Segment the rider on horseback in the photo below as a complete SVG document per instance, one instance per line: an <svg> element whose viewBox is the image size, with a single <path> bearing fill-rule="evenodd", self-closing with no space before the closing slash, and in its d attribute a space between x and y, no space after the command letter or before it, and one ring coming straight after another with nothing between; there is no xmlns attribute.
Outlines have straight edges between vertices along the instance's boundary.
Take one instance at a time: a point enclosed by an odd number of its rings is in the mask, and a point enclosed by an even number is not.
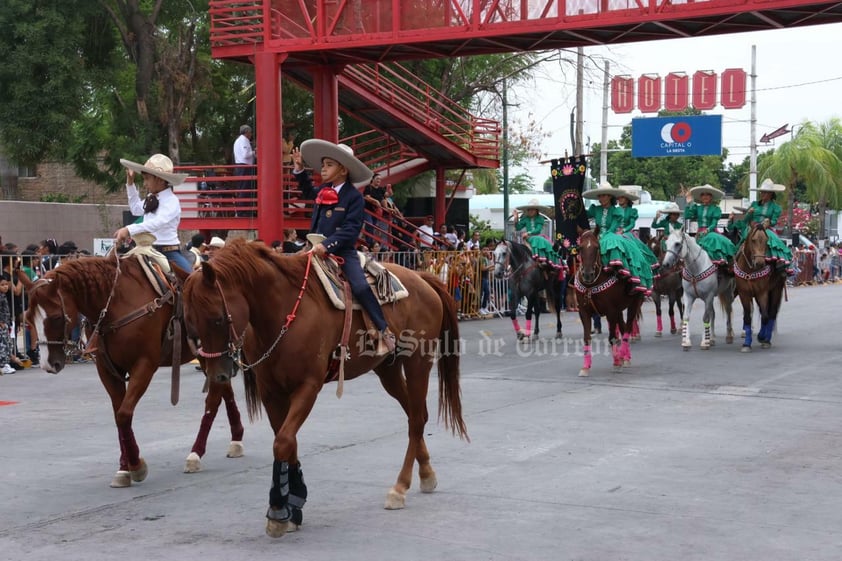
<svg viewBox="0 0 842 561"><path fill-rule="evenodd" d="M547 219L544 213L548 212L549 208L542 206L536 197L535 199L530 200L528 204L517 208L513 213L513 219L515 223L515 231L523 230L522 239L531 249L534 259L543 266L545 265L552 269L559 269L559 254L553 247L552 243L543 235L543 229ZM519 215L518 210L524 211L523 216Z"/></svg>
<svg viewBox="0 0 842 561"><path fill-rule="evenodd" d="M638 217L638 211L632 204L640 198L637 195L621 188L625 193L617 197L618 206L622 214L622 219L621 223L622 231L621 235L636 245L652 269L658 268L658 260L650 248L633 233Z"/></svg>
<svg viewBox="0 0 842 561"><path fill-rule="evenodd" d="M598 199L600 204L592 204L587 211L587 216L595 221L596 225L599 229L599 241L601 258L605 266L611 266L621 275L627 277L628 281L635 285L634 290L646 293L651 289L653 277L650 265L635 243L618 234L622 233L623 212L616 204L616 197L621 196L628 196L627 192L620 189L616 189L606 182L598 188L583 193L583 198Z"/></svg>
<svg viewBox="0 0 842 561"><path fill-rule="evenodd" d="M776 194L785 191L785 185L775 184L768 177L757 190L760 195L760 201L753 201L746 214L746 220L749 226L759 223L765 226L768 240L767 245L767 261L773 264L777 271L785 274L791 263L792 257L790 249L777 235L772 228L776 225L782 211L781 207L775 202Z"/></svg>
<svg viewBox="0 0 842 561"><path fill-rule="evenodd" d="M694 201L686 206L684 215L686 220L695 220L698 225L698 232L696 236L696 241L706 252L713 262L721 267L732 267L734 256L736 252L736 246L727 238L716 231L717 225L721 217L721 212L718 201L725 195L722 191L707 184L690 189L688 194Z"/></svg>
<svg viewBox="0 0 842 561"><path fill-rule="evenodd" d="M650 226L654 230L660 229L664 231L664 239L668 238L671 233L676 230L682 229L683 225L681 221L681 216L682 212L676 203L670 202L661 209L657 211ZM660 215L664 215L663 219Z"/></svg>

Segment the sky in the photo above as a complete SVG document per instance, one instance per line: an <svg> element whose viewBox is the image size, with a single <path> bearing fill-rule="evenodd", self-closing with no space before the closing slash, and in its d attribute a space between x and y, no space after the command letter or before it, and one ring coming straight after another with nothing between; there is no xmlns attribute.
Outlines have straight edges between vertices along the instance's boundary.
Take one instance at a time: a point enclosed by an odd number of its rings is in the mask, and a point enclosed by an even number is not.
<svg viewBox="0 0 842 561"><path fill-rule="evenodd" d="M604 60L610 60L610 75L631 75L635 80L643 74L658 74L663 78L670 72L684 72L690 76L698 70L711 70L719 73L728 68L741 68L751 75L752 44L756 46L757 93L756 132L759 154L775 145L759 144L759 137L787 124L796 129L802 121L824 122L834 117L842 118L842 63L838 47L842 33L842 24L827 25L706 37L585 48L584 121L584 140L593 143L601 141L602 123ZM536 120L550 136L541 142L542 159L564 155L565 149L571 152L569 123L576 101L575 67L567 63L549 62L542 65L534 81L513 88L509 103L513 105L509 112L512 129L532 119ZM731 162L740 162L750 154L751 95L749 91L745 108L725 110L720 105L705 114L721 114L723 118L723 146L729 149ZM623 126L631 124L631 118L656 115L639 113L616 114L608 108L608 140L618 139ZM534 161L523 168L510 171L510 175L523 171L529 174L539 190L549 172L549 165ZM788 140L786 136L776 139L777 145ZM568 56L575 61L575 52Z"/></svg>

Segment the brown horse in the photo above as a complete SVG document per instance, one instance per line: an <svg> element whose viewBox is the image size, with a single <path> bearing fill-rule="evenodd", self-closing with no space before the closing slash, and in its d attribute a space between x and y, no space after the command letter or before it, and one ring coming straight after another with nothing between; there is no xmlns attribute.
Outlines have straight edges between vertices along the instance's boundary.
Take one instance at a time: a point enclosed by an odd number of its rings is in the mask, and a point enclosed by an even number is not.
<svg viewBox="0 0 842 561"><path fill-rule="evenodd" d="M353 379L373 369L387 393L398 401L408 417L408 445L396 483L387 494L385 509L402 509L412 480L414 462L418 461L422 492L432 492L437 483L423 435L428 416L426 401L430 371L434 360L438 356L439 398L439 417L454 434L468 438L462 416L459 378L458 327L456 304L442 283L430 273L417 273L393 264L386 265L400 279L411 295L383 308L391 329L399 336L394 356L375 356L370 347L369 331L360 312L348 316L333 305L315 275L312 252L281 257L262 244L235 240L219 252L212 261L187 280L184 288L185 318L189 337L200 343L199 354L205 358L207 375L226 379L241 361L253 361L243 365L246 397L250 416L259 414L258 400L263 404L275 436L273 450L274 459L266 531L273 538L298 528L302 521L302 509L307 492L298 457L297 435L324 384L339 375L337 393L341 392L343 378Z"/></svg>
<svg viewBox="0 0 842 561"><path fill-rule="evenodd" d="M631 360L630 339L634 322L639 316L644 298L643 292L630 292L628 282L611 270L606 270L602 263L599 242L596 235L592 231L588 230L581 234L578 245L578 266L573 285L577 294L580 319L583 327L584 349L584 364L578 376L588 376L592 365L591 344L591 321L594 314L604 315L608 322L609 339L612 349L614 372L619 371L624 366L629 366ZM626 310L626 318L622 317Z"/></svg>
<svg viewBox="0 0 842 561"><path fill-rule="evenodd" d="M674 335L678 332L675 317L675 308L677 304L679 312L679 319L683 318L684 313L683 292L681 269L683 265L679 262L671 267L661 266L654 279L651 296L655 306L657 323L655 337L661 337L663 329L661 303L661 297L665 294L668 298L668 313L670 321L670 333ZM661 264L664 252L662 244L666 237L662 234L648 240L647 244Z"/></svg>
<svg viewBox="0 0 842 561"><path fill-rule="evenodd" d="M37 332L42 369L51 373L59 373L66 364L66 350L73 345L71 333L79 324L80 314L89 320L91 332L96 327L95 365L101 381L111 399L120 449L119 469L111 482L111 487L126 487L144 480L148 472L132 430L133 413L159 367L173 365L173 304L170 296L158 296L135 258L88 257L75 260L67 260L30 286L26 320ZM185 472L199 472L209 432L221 401L225 401L232 437L228 452L229 458L242 456L243 427L230 383L209 379L205 410L200 429L186 462ZM177 362L184 364L194 357L186 340L185 330L181 329L181 352ZM174 379L173 402L177 399L177 381Z"/></svg>
<svg viewBox="0 0 842 561"><path fill-rule="evenodd" d="M737 292L740 298L743 309L744 340L741 352L751 352L752 338L752 324L753 302L756 302L760 312L761 322L757 336L762 348L770 348L772 335L785 290L786 277L767 262L766 254L768 238L763 224L755 224L749 231L745 240L739 247L735 257L734 269Z"/></svg>

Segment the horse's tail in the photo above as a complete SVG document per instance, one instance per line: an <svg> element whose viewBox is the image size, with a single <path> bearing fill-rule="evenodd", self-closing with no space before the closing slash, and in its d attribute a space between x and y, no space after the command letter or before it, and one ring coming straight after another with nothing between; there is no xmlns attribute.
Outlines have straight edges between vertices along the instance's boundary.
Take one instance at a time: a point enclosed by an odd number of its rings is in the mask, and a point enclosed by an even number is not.
<svg viewBox="0 0 842 561"><path fill-rule="evenodd" d="M460 379L460 344L459 327L456 304L454 300L438 277L430 273L418 272L423 280L435 290L441 300L443 308L442 322L438 338L439 349L438 368L439 390L439 420L456 435L463 439L470 441L462 415Z"/></svg>
<svg viewBox="0 0 842 561"><path fill-rule="evenodd" d="M256 375L252 369L244 369L243 376L246 407L250 421L253 422L261 417L262 411L262 405L256 381Z"/></svg>

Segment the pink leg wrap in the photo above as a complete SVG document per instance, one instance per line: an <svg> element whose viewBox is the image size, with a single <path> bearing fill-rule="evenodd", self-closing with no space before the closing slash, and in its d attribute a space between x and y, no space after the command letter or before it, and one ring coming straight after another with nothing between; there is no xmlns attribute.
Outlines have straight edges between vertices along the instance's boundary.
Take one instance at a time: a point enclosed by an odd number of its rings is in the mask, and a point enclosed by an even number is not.
<svg viewBox="0 0 842 561"><path fill-rule="evenodd" d="M657 326L656 328L657 332L662 332L663 330L663 326L662 319L661 315L656 317ZM674 325L674 320L670 320L673 321L673 327Z"/></svg>
<svg viewBox="0 0 842 561"><path fill-rule="evenodd" d="M526 323L525 332L527 336L531 336L532 326L532 320L528 319L527 318Z"/></svg>
<svg viewBox="0 0 842 561"><path fill-rule="evenodd" d="M671 328L672 330L676 330L676 326L675 317L671 315L670 320Z"/></svg>
<svg viewBox="0 0 842 561"><path fill-rule="evenodd" d="M634 320L632 326L632 336L638 336L640 335L640 331L639 324L637 320Z"/></svg>
<svg viewBox="0 0 842 561"><path fill-rule="evenodd" d="M612 346L613 366L622 366L622 355L621 346L618 344L613 344Z"/></svg>
<svg viewBox="0 0 842 561"><path fill-rule="evenodd" d="M629 336L624 334L622 341L620 349L620 353L623 360L631 360L631 354L629 340Z"/></svg>
<svg viewBox="0 0 842 561"><path fill-rule="evenodd" d="M585 345L583 350L584 354L584 358L583 367L585 369L590 369L592 365L591 345Z"/></svg>
<svg viewBox="0 0 842 561"><path fill-rule="evenodd" d="M519 322L516 318L514 319L512 319L512 324L514 329L516 333L520 333L521 329Z"/></svg>

